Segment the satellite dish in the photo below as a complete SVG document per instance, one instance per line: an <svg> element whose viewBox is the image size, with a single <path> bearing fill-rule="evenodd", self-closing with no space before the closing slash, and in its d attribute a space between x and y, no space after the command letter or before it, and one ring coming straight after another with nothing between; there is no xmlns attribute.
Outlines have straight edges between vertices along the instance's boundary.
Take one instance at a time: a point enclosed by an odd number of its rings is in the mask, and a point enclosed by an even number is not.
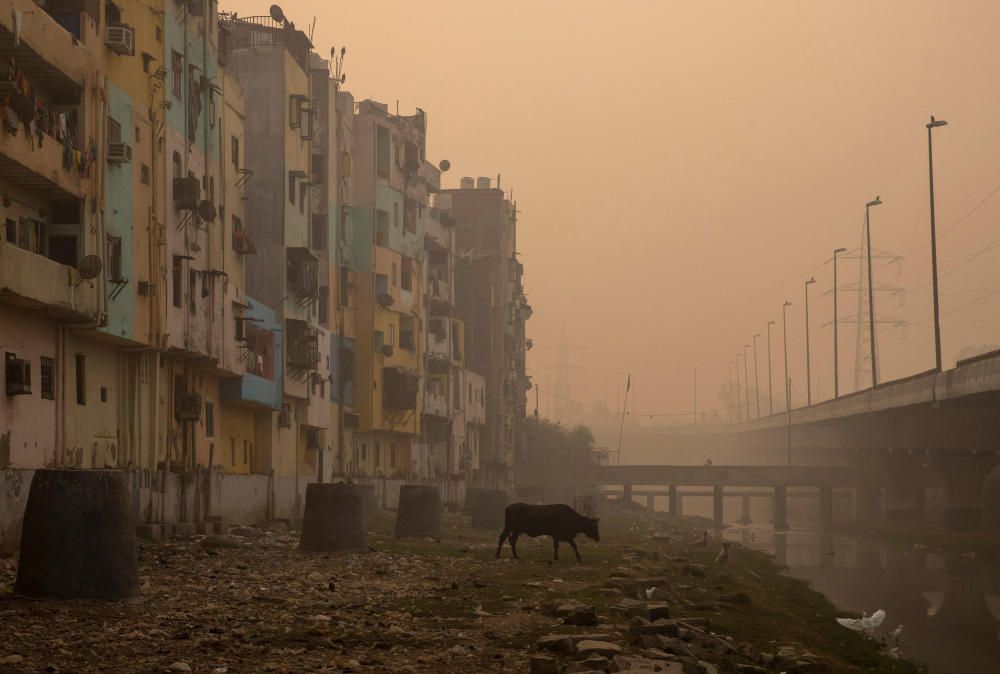
<svg viewBox="0 0 1000 674"><path fill-rule="evenodd" d="M285 23L285 16L281 7L275 4L276 5L271 5L269 12L272 19L276 22L281 23Z"/></svg>
<svg viewBox="0 0 1000 674"><path fill-rule="evenodd" d="M87 280L93 279L99 275L103 267L102 259L96 255L86 255L79 263L77 269L82 279Z"/></svg>
<svg viewBox="0 0 1000 674"><path fill-rule="evenodd" d="M439 162L439 168L442 172L446 172L450 169L451 165L449 160L444 159Z"/></svg>
<svg viewBox="0 0 1000 674"><path fill-rule="evenodd" d="M216 219L217 212L213 203L208 200L202 200L199 204L197 209L199 216L203 221L212 222Z"/></svg>

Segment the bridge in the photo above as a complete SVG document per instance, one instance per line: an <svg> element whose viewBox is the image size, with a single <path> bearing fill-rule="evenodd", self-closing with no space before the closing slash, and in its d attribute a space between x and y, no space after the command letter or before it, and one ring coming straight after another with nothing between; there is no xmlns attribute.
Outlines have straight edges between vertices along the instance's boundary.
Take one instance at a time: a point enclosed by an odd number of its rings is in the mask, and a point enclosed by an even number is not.
<svg viewBox="0 0 1000 674"><path fill-rule="evenodd" d="M943 487L946 495L945 524L954 529L975 529L982 525L983 490L989 473L1000 464L1000 351L960 362L956 368L939 372L929 371L832 400L728 426L673 428L663 434L662 445L667 454L671 448L699 449L708 456L715 450L755 451L787 447L788 466L595 466L588 482L598 486L618 486L628 495L633 485L666 485L669 493L683 486L711 486L719 501L725 487L769 487L775 490L777 513L790 487L819 487L822 494L834 487L852 487L858 495L859 512L871 514L871 502L884 492L886 517L913 520L920 517L926 487Z"/></svg>

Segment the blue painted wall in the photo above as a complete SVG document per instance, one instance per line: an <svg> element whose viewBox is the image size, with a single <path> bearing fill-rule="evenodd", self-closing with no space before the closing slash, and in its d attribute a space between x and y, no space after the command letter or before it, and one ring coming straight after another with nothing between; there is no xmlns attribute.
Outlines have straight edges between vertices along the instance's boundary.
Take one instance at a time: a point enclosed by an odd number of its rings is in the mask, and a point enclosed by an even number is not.
<svg viewBox="0 0 1000 674"><path fill-rule="evenodd" d="M136 272L134 264L135 241L133 236L134 226L134 174L137 164L127 163L108 163L106 167L104 195L105 209L105 225L108 236L120 237L122 250L122 277L129 279L129 284L112 300L108 301L108 325L100 330L105 333L131 339L135 339ZM134 146L133 104L128 94L113 83L108 82L108 115L121 125L122 142ZM115 291L115 287L109 283L109 294Z"/></svg>
<svg viewBox="0 0 1000 674"><path fill-rule="evenodd" d="M273 381L251 374L245 374L239 378L222 379L220 385L222 402L241 402L256 403L277 410L281 407L282 356L283 334L280 323L277 319L274 310L251 298L245 299L250 308L244 312L244 316L254 320L254 324L257 328L274 333L274 348L272 354L275 377Z"/></svg>

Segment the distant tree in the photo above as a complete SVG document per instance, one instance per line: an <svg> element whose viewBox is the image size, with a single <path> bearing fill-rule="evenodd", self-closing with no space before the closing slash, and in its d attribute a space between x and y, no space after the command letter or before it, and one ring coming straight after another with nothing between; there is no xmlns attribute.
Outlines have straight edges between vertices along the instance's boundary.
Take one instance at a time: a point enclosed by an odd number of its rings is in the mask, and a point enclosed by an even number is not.
<svg viewBox="0 0 1000 674"><path fill-rule="evenodd" d="M965 359L974 357L1000 349L1000 345L992 344L983 344L978 346L972 345L967 345L960 350L956 358L956 362Z"/></svg>

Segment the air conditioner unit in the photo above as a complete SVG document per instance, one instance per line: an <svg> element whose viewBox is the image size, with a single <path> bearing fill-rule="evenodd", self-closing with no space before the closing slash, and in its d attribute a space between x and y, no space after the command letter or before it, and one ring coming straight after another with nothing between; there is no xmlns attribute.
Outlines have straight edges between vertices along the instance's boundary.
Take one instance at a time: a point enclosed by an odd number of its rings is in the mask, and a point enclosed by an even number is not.
<svg viewBox="0 0 1000 674"><path fill-rule="evenodd" d="M193 210L198 207L200 198L200 183L196 177L188 177L186 178L175 178L173 182L173 192L174 204L176 208L181 209Z"/></svg>
<svg viewBox="0 0 1000 674"><path fill-rule="evenodd" d="M13 357L8 355L5 361L5 374L6 394L10 396L26 394L31 394L30 361Z"/></svg>
<svg viewBox="0 0 1000 674"><path fill-rule="evenodd" d="M134 55L134 29L126 25L114 25L112 26L107 26L105 32L105 43L108 48L121 55Z"/></svg>
<svg viewBox="0 0 1000 674"><path fill-rule="evenodd" d="M382 345L382 354L387 357L391 357L394 352L392 345Z"/></svg>
<svg viewBox="0 0 1000 674"><path fill-rule="evenodd" d="M199 421L200 419L202 404L202 399L199 393L180 393L177 399L177 408L175 414L176 420L181 421Z"/></svg>
<svg viewBox="0 0 1000 674"><path fill-rule="evenodd" d="M123 143L108 143L107 161L110 163L130 163L132 160L132 149L130 145Z"/></svg>
<svg viewBox="0 0 1000 674"><path fill-rule="evenodd" d="M281 428L291 427L292 423L292 413L290 405L283 404L279 412L278 419L278 426Z"/></svg>
<svg viewBox="0 0 1000 674"><path fill-rule="evenodd" d="M394 301L391 295L387 293L380 293L377 299L379 304L384 307L389 307L393 305Z"/></svg>

